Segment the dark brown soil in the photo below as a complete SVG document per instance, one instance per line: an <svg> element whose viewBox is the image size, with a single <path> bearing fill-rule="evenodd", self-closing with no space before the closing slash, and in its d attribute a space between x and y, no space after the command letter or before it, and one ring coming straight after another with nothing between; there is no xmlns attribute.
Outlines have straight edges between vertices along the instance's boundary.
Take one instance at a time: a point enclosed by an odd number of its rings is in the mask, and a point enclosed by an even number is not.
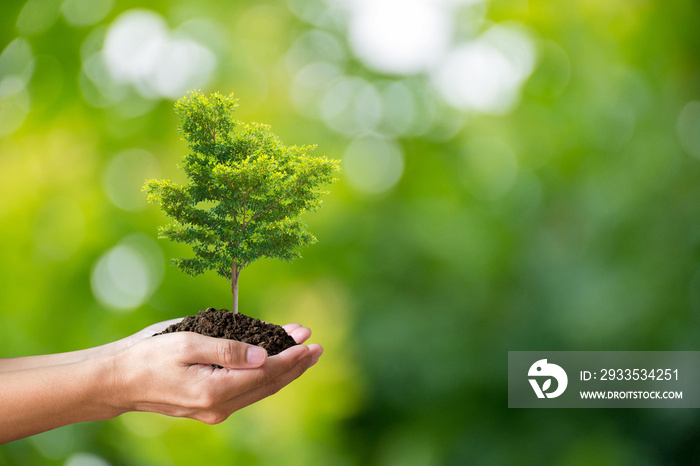
<svg viewBox="0 0 700 466"><path fill-rule="evenodd" d="M217 338L225 338L259 346L267 350L269 357L297 344L291 336L280 326L264 322L240 313L235 315L226 309L219 309L209 308L200 312L195 316L187 316L179 323L172 325L157 335L181 331L190 331Z"/></svg>

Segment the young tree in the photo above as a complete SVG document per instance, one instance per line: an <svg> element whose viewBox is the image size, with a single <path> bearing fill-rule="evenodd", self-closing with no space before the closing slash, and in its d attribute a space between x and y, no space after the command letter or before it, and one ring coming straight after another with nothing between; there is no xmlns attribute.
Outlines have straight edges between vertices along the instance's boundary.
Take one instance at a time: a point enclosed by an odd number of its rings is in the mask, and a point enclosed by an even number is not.
<svg viewBox="0 0 700 466"><path fill-rule="evenodd" d="M168 180L148 180L144 188L150 202L158 204L175 222L159 228L159 237L190 244L195 257L172 259L181 271L194 276L211 269L230 281L233 298L232 312L238 313L238 281L242 269L261 257L279 258L288 261L301 256L300 248L317 241L300 218L303 213L321 206L322 186L335 181L334 175L339 169L338 161L308 155L315 146L284 146L266 124L240 122L232 116L238 102L232 95L224 96L217 93L205 96L199 92L191 92L176 103L175 109L180 121L179 131L183 134L191 153L185 157L182 166L190 183L182 187Z"/></svg>

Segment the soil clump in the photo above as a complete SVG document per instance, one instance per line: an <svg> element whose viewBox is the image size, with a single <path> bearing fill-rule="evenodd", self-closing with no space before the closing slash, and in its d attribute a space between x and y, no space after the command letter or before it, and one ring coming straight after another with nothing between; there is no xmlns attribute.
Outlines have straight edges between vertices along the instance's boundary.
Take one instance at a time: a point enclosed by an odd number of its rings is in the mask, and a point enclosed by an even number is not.
<svg viewBox="0 0 700 466"><path fill-rule="evenodd" d="M210 308L200 311L196 316L187 316L180 322L170 326L162 332L153 336L181 331L190 331L217 338L224 338L243 342L261 347L267 351L269 356L275 355L296 344L294 340L281 326L264 322L240 313L235 314L225 309Z"/></svg>

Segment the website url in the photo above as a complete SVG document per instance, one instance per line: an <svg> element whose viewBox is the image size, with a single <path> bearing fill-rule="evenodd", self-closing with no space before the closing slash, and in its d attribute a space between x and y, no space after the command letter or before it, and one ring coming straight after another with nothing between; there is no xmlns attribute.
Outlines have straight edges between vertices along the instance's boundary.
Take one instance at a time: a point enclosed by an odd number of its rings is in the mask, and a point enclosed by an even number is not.
<svg viewBox="0 0 700 466"><path fill-rule="evenodd" d="M683 392L681 391L676 392L672 391L591 391L583 391L579 393L581 399L617 399L621 400L630 399L682 399Z"/></svg>

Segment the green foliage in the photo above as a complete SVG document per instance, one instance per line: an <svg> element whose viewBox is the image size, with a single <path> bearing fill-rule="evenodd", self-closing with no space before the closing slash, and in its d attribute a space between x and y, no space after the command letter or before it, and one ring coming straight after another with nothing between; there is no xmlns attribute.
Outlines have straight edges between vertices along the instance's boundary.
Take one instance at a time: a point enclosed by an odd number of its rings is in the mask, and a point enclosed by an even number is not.
<svg viewBox="0 0 700 466"><path fill-rule="evenodd" d="M240 122L232 116L238 102L232 95L226 96L216 93L206 96L198 92L191 92L176 103L175 110L180 120L179 130L189 144L190 151L182 165L190 183L182 187L168 180L149 180L144 188L148 193L148 200L159 205L175 222L159 228L159 237L191 245L195 255L191 258L177 258L172 261L184 272L194 276L211 269L236 284L241 269L263 257L291 260L301 256L301 248L317 241L300 217L304 212L321 207L322 186L333 182L339 167L336 161L309 155L314 146L284 146L265 124Z"/></svg>

